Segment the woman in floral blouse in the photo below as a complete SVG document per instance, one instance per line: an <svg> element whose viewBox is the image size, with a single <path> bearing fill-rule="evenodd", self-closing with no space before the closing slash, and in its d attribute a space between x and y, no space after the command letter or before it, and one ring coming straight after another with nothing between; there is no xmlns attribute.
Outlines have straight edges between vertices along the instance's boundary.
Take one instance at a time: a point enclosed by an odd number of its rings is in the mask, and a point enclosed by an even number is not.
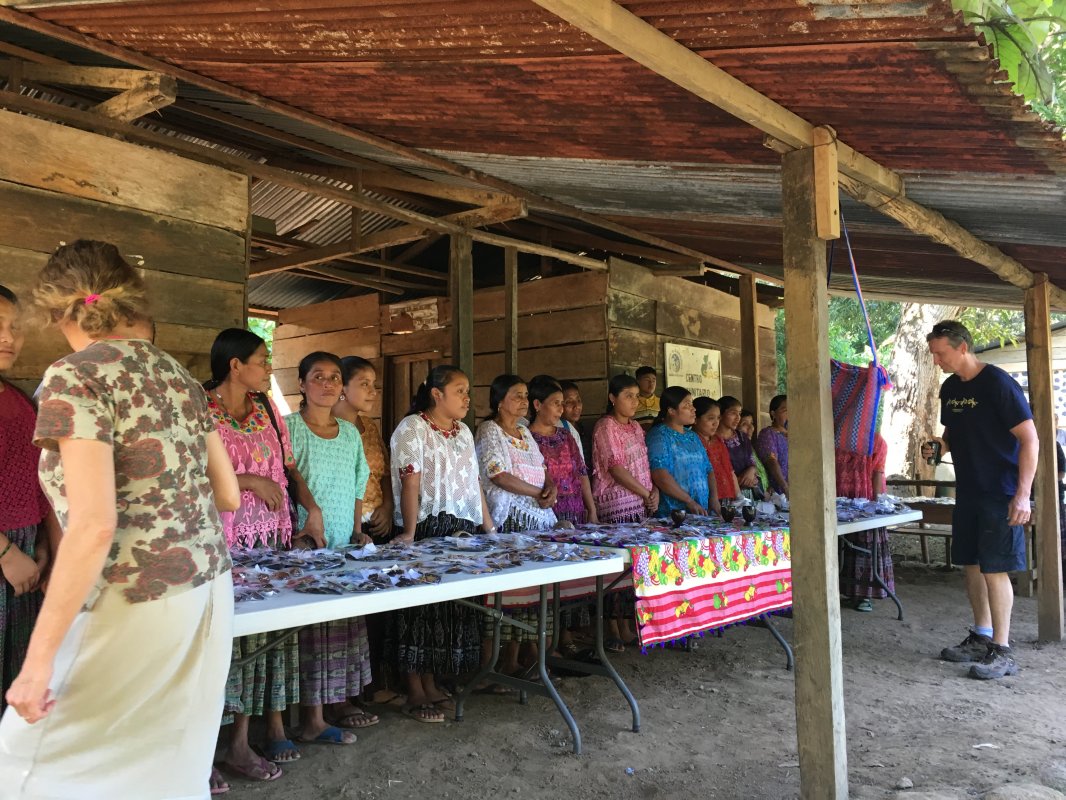
<svg viewBox="0 0 1066 800"><path fill-rule="evenodd" d="M549 476L556 487L557 499L552 509L558 519L577 524L598 522L587 471L578 441L572 433L573 429L559 424L564 410L564 394L560 384L546 376L539 376L531 381L528 388L529 399L534 413L529 429L540 450Z"/></svg>
<svg viewBox="0 0 1066 800"><path fill-rule="evenodd" d="M323 515L325 547L334 549L352 544L366 544L371 540L362 531L362 499L370 472L357 428L332 414L343 387L343 369L339 358L331 353L313 352L302 359L297 370L302 399L299 411L286 417L296 463ZM371 674L367 633L364 619L360 617L315 624L301 630L299 637L301 672L300 698L304 715L300 741L344 745L355 743L357 737L348 730L377 724L378 718L349 703L370 683ZM297 521L304 526L308 513L301 507Z"/></svg>
<svg viewBox="0 0 1066 800"><path fill-rule="evenodd" d="M294 463L288 432L278 410L266 394L270 387L271 365L264 340L250 331L233 328L220 332L210 350L212 377L205 385L213 418L235 471L241 491L241 508L220 514L230 552L238 548L290 549L293 537L288 496L290 478L297 498L310 511L307 524L299 536L309 536L322 544L322 514ZM297 637L292 635L280 646L259 655L252 661L231 669L226 688L226 712L232 719L230 743L222 766L250 780L269 781L282 775L276 764L297 760L300 754L285 733L282 714L290 704L299 702L299 659ZM233 662L264 647L275 634L258 634L234 639ZM248 738L250 717L266 714L266 740L261 757L251 749Z"/></svg>
<svg viewBox="0 0 1066 800"><path fill-rule="evenodd" d="M7 695L10 707L0 723L0 783L7 797L203 797L207 791L232 644L233 595L229 557L218 510L233 511L240 505L239 487L201 387L175 359L142 338L147 305L142 279L111 244L81 240L58 248L40 273L33 294L38 309L59 328L74 352L49 366L43 380L35 440L44 450L39 475L64 530L47 594L22 669Z"/></svg>
<svg viewBox="0 0 1066 800"><path fill-rule="evenodd" d="M402 531L395 541L406 543L477 530L496 531L479 482L478 462L472 434L463 421L470 407L470 381L461 370L448 364L433 367L417 391L410 413L399 423L391 438L393 496L397 499L395 521ZM451 602L405 609L389 616L385 642L386 660L395 667L406 683L407 699L402 712L420 723L442 723L451 698L437 684L436 675L457 675L479 667L481 649L481 627L477 612Z"/></svg>

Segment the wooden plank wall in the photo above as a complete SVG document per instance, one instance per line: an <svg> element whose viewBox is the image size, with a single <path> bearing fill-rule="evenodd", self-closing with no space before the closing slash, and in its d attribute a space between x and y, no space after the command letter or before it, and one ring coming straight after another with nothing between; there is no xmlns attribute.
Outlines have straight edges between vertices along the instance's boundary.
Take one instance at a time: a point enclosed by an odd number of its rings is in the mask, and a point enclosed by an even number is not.
<svg viewBox="0 0 1066 800"><path fill-rule="evenodd" d="M591 419L599 415L606 402L607 334L606 306L607 280L605 273L588 272L522 283L518 288L518 314L519 372L527 379L539 373L551 374L561 380L573 380L581 386L586 409ZM450 356L451 345L449 329L450 308L447 300L440 299L437 326L405 334L382 334L382 356L392 358L398 372L394 392L395 413L403 414L413 393L432 365L446 362ZM474 403L478 419L488 414L489 383L504 370L504 325L505 301L503 287L478 290L474 295ZM389 330L387 306L383 311L383 330Z"/></svg>
<svg viewBox="0 0 1066 800"><path fill-rule="evenodd" d="M609 329L609 375L625 372L633 374L640 365L652 365L659 371L659 393L664 387L664 344L673 343L720 350L722 359L723 392L741 397L740 311L738 297L676 277L658 277L650 269L612 258L609 279L607 310ZM758 306L761 391L766 403L776 394L777 372L775 349L773 312L765 306ZM762 425L769 424L766 409L760 409Z"/></svg>
<svg viewBox="0 0 1066 800"><path fill-rule="evenodd" d="M305 356L316 351L330 352L342 358L351 355L364 357L372 361L382 380L382 369L378 294L373 293L355 297L279 311L272 352L274 374L287 403L294 411L299 405L298 364ZM373 415L379 419L381 414L379 394L379 406Z"/></svg>
<svg viewBox="0 0 1066 800"><path fill-rule="evenodd" d="M61 243L87 237L113 242L134 265L141 259L157 328L157 344L180 359L199 379L209 376L209 349L220 328L245 325L248 250L249 188L247 177L165 153L5 111L0 111L0 250L0 281L24 297L50 254ZM70 350L55 330L30 330L21 357L9 376L25 390L33 391L47 366Z"/></svg>

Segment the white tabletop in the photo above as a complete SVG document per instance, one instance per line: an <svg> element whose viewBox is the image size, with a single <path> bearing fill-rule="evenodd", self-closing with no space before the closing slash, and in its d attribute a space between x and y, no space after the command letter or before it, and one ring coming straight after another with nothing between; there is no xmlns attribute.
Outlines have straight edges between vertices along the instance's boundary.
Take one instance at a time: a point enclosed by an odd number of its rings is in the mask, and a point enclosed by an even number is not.
<svg viewBox="0 0 1066 800"><path fill-rule="evenodd" d="M837 535L843 535L871 530L884 527L895 526L911 522L920 521L923 517L922 511L909 511L895 514L865 518L845 523L837 523Z"/></svg>
<svg viewBox="0 0 1066 800"><path fill-rule="evenodd" d="M287 590L264 600L240 602L235 608L234 636L244 636L334 620L354 617L464 598L480 597L488 594L585 578L617 574L624 569L624 559L612 552L612 557L597 560L574 562L531 562L495 573L475 575L461 573L443 575L441 583L389 589L374 592L345 595L306 594Z"/></svg>

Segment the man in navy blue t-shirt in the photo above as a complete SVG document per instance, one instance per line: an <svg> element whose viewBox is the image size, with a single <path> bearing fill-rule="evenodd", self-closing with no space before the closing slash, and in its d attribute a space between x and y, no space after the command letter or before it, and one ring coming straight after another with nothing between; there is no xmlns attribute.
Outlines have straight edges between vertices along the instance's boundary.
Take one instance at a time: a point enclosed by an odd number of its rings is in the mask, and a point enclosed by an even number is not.
<svg viewBox="0 0 1066 800"><path fill-rule="evenodd" d="M976 679L993 679L1017 673L1018 667L1008 641L1013 594L1008 572L1026 569L1024 526L1030 522L1030 495L1036 467L1039 445L1030 407L1018 383L998 367L980 362L973 353L972 335L960 322L948 321L936 324L926 339L935 364L950 375L940 388L941 421L944 426L943 451L952 450L956 479L956 503L953 516L952 560L964 567L966 588L974 616L974 626L962 644L942 650L941 659L960 663L973 662L969 674ZM931 455L929 447L923 447L923 455Z"/></svg>

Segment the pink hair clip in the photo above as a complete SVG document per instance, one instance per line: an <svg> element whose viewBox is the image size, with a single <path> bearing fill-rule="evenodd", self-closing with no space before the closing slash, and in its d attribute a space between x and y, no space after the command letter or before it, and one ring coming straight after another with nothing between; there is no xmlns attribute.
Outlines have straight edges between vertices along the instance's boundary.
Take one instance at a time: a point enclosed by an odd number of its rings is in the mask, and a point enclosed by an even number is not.
<svg viewBox="0 0 1066 800"><path fill-rule="evenodd" d="M84 300L84 304L89 305L95 303L100 298L100 294L89 294Z"/></svg>

